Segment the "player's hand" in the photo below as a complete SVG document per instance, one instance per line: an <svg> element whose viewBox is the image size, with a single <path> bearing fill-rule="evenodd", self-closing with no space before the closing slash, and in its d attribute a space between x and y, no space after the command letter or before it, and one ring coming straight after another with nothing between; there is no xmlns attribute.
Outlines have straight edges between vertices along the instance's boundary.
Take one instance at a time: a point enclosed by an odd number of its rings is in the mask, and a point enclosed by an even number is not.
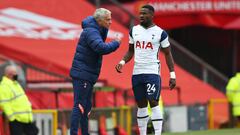
<svg viewBox="0 0 240 135"><path fill-rule="evenodd" d="M115 68L118 73L122 73L122 70L121 72L123 65L124 64L120 64L120 63L116 65Z"/></svg>
<svg viewBox="0 0 240 135"><path fill-rule="evenodd" d="M175 88L176 84L176 79L172 78L170 78L169 83L170 90L173 90L171 89Z"/></svg>

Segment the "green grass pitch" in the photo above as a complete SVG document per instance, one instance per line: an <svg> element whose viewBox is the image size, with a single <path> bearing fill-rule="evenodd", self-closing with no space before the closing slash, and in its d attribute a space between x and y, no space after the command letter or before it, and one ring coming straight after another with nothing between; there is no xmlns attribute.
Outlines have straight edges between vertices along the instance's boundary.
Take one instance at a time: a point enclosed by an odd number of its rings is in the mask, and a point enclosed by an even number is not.
<svg viewBox="0 0 240 135"><path fill-rule="evenodd" d="M240 135L240 128L236 128L234 129L228 129L214 130L210 130L196 131L192 131L180 133L163 133L163 135Z"/></svg>

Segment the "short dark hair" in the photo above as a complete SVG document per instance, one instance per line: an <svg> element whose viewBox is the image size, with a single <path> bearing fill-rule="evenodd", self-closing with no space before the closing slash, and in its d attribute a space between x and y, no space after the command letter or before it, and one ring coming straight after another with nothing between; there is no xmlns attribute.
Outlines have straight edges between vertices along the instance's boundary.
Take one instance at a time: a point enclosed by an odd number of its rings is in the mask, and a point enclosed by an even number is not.
<svg viewBox="0 0 240 135"><path fill-rule="evenodd" d="M140 8L146 8L154 13L154 7L148 4L145 5Z"/></svg>

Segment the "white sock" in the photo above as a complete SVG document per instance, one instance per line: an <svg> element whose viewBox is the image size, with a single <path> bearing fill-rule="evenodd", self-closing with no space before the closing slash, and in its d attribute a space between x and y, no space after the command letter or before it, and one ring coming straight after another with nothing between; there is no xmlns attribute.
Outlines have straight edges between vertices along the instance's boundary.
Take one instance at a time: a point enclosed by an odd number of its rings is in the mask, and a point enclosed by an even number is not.
<svg viewBox="0 0 240 135"><path fill-rule="evenodd" d="M155 133L155 135L161 135L162 129L163 118L161 110L159 106L156 106L150 109L152 109L152 117L151 117Z"/></svg>
<svg viewBox="0 0 240 135"><path fill-rule="evenodd" d="M147 124L149 119L148 112L148 108L146 107L144 108L138 108L137 115L137 121L140 133L140 135L146 135L147 133Z"/></svg>

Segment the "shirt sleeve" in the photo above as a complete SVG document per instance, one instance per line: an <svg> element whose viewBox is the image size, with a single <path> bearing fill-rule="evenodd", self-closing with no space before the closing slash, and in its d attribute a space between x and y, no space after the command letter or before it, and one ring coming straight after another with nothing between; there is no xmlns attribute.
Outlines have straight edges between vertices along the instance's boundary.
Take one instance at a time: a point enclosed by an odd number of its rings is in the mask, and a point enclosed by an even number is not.
<svg viewBox="0 0 240 135"><path fill-rule="evenodd" d="M94 51L101 55L109 54L110 53L114 51L119 47L120 43L116 41L112 41L107 43L104 42L99 32L93 29L89 29L87 35L87 43L93 50Z"/></svg>
<svg viewBox="0 0 240 135"><path fill-rule="evenodd" d="M168 39L168 35L166 31L163 31L161 35L160 43L162 48L166 48L170 46L170 43Z"/></svg>
<svg viewBox="0 0 240 135"><path fill-rule="evenodd" d="M134 44L134 41L132 35L132 27L129 32L129 44Z"/></svg>
<svg viewBox="0 0 240 135"><path fill-rule="evenodd" d="M133 38L129 35L129 44L134 44L134 42Z"/></svg>
<svg viewBox="0 0 240 135"><path fill-rule="evenodd" d="M11 99L12 97L10 93L6 91L8 91L8 88L3 85L1 85L0 88L0 93L1 91L0 98L0 107L3 111L8 117L11 122L13 119L12 120L10 116L13 114L13 111L11 107Z"/></svg>
<svg viewBox="0 0 240 135"><path fill-rule="evenodd" d="M238 90L239 86L238 82L235 78L231 78L226 87L226 94L229 101L232 102L233 98L234 95L237 90Z"/></svg>

